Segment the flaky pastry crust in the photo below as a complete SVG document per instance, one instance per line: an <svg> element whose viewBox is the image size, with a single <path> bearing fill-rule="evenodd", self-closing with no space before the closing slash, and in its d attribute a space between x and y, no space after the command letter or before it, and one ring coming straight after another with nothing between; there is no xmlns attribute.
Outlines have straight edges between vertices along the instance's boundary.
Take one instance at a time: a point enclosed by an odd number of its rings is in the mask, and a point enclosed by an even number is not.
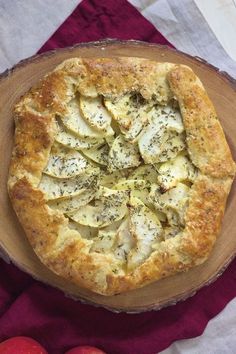
<svg viewBox="0 0 236 354"><path fill-rule="evenodd" d="M189 67L167 63L162 63L136 58L117 58L87 59L73 58L65 61L44 78L19 101L15 108L15 141L9 173L8 187L11 200L15 211L35 252L43 263L57 274L83 287L104 295L111 295L137 288L159 279L188 269L203 262L208 258L220 230L226 202L235 171L235 166L221 126L213 106L201 82ZM118 274L113 273L117 263L110 254L103 254L90 251L92 241L81 237L78 232L68 227L68 220L62 212L51 209L48 205L43 192L38 189L43 170L47 163L56 132L55 116L66 114L66 106L76 91L85 96L94 97L100 95L111 98L133 91L139 92L145 99L150 99L153 95L160 96L165 102L173 96L178 100L186 133L186 138L189 156L199 171L198 176L191 187L188 207L185 216L185 227L182 233L161 243L141 265L131 271L124 270Z"/></svg>

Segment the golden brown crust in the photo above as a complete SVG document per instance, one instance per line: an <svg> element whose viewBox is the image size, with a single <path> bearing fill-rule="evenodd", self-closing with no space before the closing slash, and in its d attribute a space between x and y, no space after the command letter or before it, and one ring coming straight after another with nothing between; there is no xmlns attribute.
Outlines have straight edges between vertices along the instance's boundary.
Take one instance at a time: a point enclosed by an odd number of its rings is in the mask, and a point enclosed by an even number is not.
<svg viewBox="0 0 236 354"><path fill-rule="evenodd" d="M235 165L233 161L229 147L225 139L223 130L219 122L213 105L195 74L188 67L177 67L169 73L168 78L171 89L178 100L183 118L187 136L187 142L191 158L193 162L204 174L219 178L230 175L233 176L235 172Z"/></svg>
<svg viewBox="0 0 236 354"><path fill-rule="evenodd" d="M159 95L164 94L166 100L171 93L166 83L166 74L173 65L168 63L163 64L150 61L146 59L130 58L109 58L105 59L85 59L83 62L87 70L86 80L79 88L81 93L87 95L90 93L86 88L90 87L92 82L96 89L97 93L105 96L120 95L129 91L138 91L147 99L151 98L154 93Z"/></svg>
<svg viewBox="0 0 236 354"><path fill-rule="evenodd" d="M54 213L49 213L50 209L46 205L43 194L40 190L34 189L26 178L23 178L18 180L10 190L10 197L14 202L14 208L16 213L24 226L27 235L32 246L37 254L43 254L46 256L56 241L59 230L59 225L63 223L64 218Z"/></svg>
<svg viewBox="0 0 236 354"><path fill-rule="evenodd" d="M219 233L224 212L226 202L230 189L232 181L231 177L224 179L215 179L211 177L200 175L195 182L191 189L190 202L185 216L186 224L182 240L181 252L197 260L197 262L200 254L202 259L206 259L209 254L217 236Z"/></svg>
<svg viewBox="0 0 236 354"><path fill-rule="evenodd" d="M25 230L30 243L43 263L56 273L82 286L104 295L110 295L139 287L161 278L189 268L202 262L208 257L220 229L227 197L234 174L235 168L227 143L213 106L199 80L189 68L173 64L152 62L145 59L129 58L112 59L71 59L63 63L45 78L33 89L21 99L15 110L16 131L15 136L15 144L9 174L9 193L16 213ZM121 272L115 275L114 270L117 266L117 261L109 255L95 253L90 251L91 241L82 238L77 231L69 229L67 220L62 213L55 211L48 207L43 193L37 188L43 169L46 165L55 134L55 116L66 111L66 104L72 96L74 87L86 96L96 96L100 94L107 96L117 95L133 90L139 91L144 97L149 98L154 94L160 98L160 102L165 102L174 94L179 102L186 131L189 153L193 162L201 172L193 185L185 218L186 226L183 232L175 237L162 242L146 261L131 273ZM168 74L169 87L166 79Z"/></svg>
<svg viewBox="0 0 236 354"><path fill-rule="evenodd" d="M26 176L33 185L37 185L41 177L42 171L46 164L54 137L55 125L54 118L52 114L40 115L34 111L25 109L15 111L15 123L16 127L15 132L15 140L9 173L9 179L8 184L9 186L17 180Z"/></svg>
<svg viewBox="0 0 236 354"><path fill-rule="evenodd" d="M19 102L19 106L15 110L22 110L23 105L27 106L31 108L37 112L41 112L63 113L65 108L65 103L67 102L66 98L68 90L64 75L62 72L58 71L57 72L53 72L48 75L32 90L25 96L24 100Z"/></svg>

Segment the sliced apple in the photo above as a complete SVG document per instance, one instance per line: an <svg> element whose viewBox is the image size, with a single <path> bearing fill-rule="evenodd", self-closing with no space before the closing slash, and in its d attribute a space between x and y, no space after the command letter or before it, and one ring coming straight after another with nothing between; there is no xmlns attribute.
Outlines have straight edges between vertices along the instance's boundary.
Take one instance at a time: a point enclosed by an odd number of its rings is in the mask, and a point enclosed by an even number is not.
<svg viewBox="0 0 236 354"><path fill-rule="evenodd" d="M196 177L197 172L194 166L191 162L187 157L183 155L180 155L175 158L176 159L170 160L160 165L158 172L159 172L158 181L164 191L174 187L179 183L177 182L186 181L193 182Z"/></svg>
<svg viewBox="0 0 236 354"><path fill-rule="evenodd" d="M94 188L97 184L98 176L100 172L99 168L91 168L86 171L86 173L69 179L56 179L43 173L41 181L39 185L39 189L43 191L47 200L51 200L60 198L64 198L84 192L84 189Z"/></svg>
<svg viewBox="0 0 236 354"><path fill-rule="evenodd" d="M83 191L82 189L78 195L69 196L68 199L59 199L53 200L48 202L48 204L51 208L62 211L62 212L67 213L72 212L77 210L81 207L87 204L95 197L96 191L94 190L84 189Z"/></svg>
<svg viewBox="0 0 236 354"><path fill-rule="evenodd" d="M96 97L94 98L90 97L80 96L80 104L81 112L83 115L83 117L88 123L91 127L99 131L101 131L107 133L107 135L113 135L114 133L111 127L111 116L103 105L102 98L100 97Z"/></svg>
<svg viewBox="0 0 236 354"><path fill-rule="evenodd" d="M160 188L157 186L152 185L150 193L150 199L154 205L156 209L165 213L170 224L175 225L184 224L184 217L186 206L188 201L190 188L186 185L180 182L175 187L170 189L164 193L161 193Z"/></svg>
<svg viewBox="0 0 236 354"><path fill-rule="evenodd" d="M153 104L143 99L142 95L135 93L129 93L122 96L112 100L106 99L105 104L107 108L111 113L114 119L118 124L122 132L127 140L134 141L138 136L142 130L147 124L149 120L149 112Z"/></svg>
<svg viewBox="0 0 236 354"><path fill-rule="evenodd" d="M132 191L130 195L137 198L143 202L151 211L155 211L155 213L158 219L162 222L166 222L167 216L166 218L166 214L160 211L156 210L149 195L150 192L148 188L146 188L139 190L137 189Z"/></svg>
<svg viewBox="0 0 236 354"><path fill-rule="evenodd" d="M151 189L150 196L155 204L155 205L159 208L157 209L165 211L167 207L168 208L170 207L178 211L185 203L188 198L190 188L186 185L180 182L175 186L175 187L170 189L164 193L161 193L159 187L153 185Z"/></svg>
<svg viewBox="0 0 236 354"><path fill-rule="evenodd" d="M91 127L87 121L82 117L80 110L79 103L78 99L74 98L68 105L68 110L66 115L61 117L61 119L63 123L66 127L68 129L82 138L89 138L102 139L104 136L109 135L113 135L114 133L112 129L108 132L99 131Z"/></svg>
<svg viewBox="0 0 236 354"><path fill-rule="evenodd" d="M98 233L97 237L93 239L94 242L90 250L90 251L100 253L107 253L112 251L112 248L115 242L117 231L107 231L102 229L98 231Z"/></svg>
<svg viewBox="0 0 236 354"><path fill-rule="evenodd" d="M106 188L100 188L97 194L97 199L93 205L87 205L83 207L74 213L67 214L71 219L83 225L87 225L93 227L104 227L110 224L123 218L127 212L127 205L126 207L127 199L127 193L120 191L113 191Z"/></svg>
<svg viewBox="0 0 236 354"><path fill-rule="evenodd" d="M153 108L152 113L152 119L150 124L145 128L143 133L138 141L139 149L142 157L147 164L149 163L153 164L161 161L165 161L173 156L173 153L175 157L177 153L185 147L184 135L182 135L184 128L180 114L172 109Z"/></svg>
<svg viewBox="0 0 236 354"><path fill-rule="evenodd" d="M61 144L70 148L77 149L75 150L89 149L98 147L103 144L104 144L104 139L100 138L83 138L78 136L66 129L60 121L58 121L58 132L55 138L56 141Z"/></svg>
<svg viewBox="0 0 236 354"><path fill-rule="evenodd" d="M115 137L113 136L107 136L106 138L105 136L106 143L107 143L109 147L111 147L115 139Z"/></svg>
<svg viewBox="0 0 236 354"><path fill-rule="evenodd" d="M130 218L130 231L135 241L135 246L130 252L128 256L128 269L131 270L135 268L146 260L150 255L152 251L153 244L161 242L162 227L160 222L154 212L153 212L142 203L138 198L131 196L129 204Z"/></svg>
<svg viewBox="0 0 236 354"><path fill-rule="evenodd" d="M110 99L106 98L104 101L105 106L112 115L113 119L118 123L121 128L127 129L129 128L131 123L131 119L132 119L130 115L131 111L130 106L130 94L126 94L122 96L114 99Z"/></svg>
<svg viewBox="0 0 236 354"><path fill-rule="evenodd" d="M118 135L115 139L109 152L108 163L108 169L111 171L134 167L139 166L141 162L140 156L139 153L138 148L137 146L126 141L122 135Z"/></svg>
<svg viewBox="0 0 236 354"><path fill-rule="evenodd" d="M48 163L43 172L51 176L62 179L67 178L71 178L86 172L89 167L88 161L77 151L72 150L57 143L53 145L48 162Z"/></svg>
<svg viewBox="0 0 236 354"><path fill-rule="evenodd" d="M104 187L112 188L114 184L118 183L121 181L126 180L126 175L125 177L124 171L121 171L117 170L110 173L101 174L100 183L101 186L106 186Z"/></svg>
<svg viewBox="0 0 236 354"><path fill-rule="evenodd" d="M175 132L170 132L168 138L165 143L165 144L162 148L161 155L160 153L159 160L160 162L164 162L171 159L174 159L180 152L185 150L186 148L185 135L184 133L180 134Z"/></svg>
<svg viewBox="0 0 236 354"><path fill-rule="evenodd" d="M138 180L132 179L134 180L129 179L129 180L120 181L119 183L115 184L114 183L113 189L118 190L132 190L139 189L137 190L143 189L146 185L146 181L144 180Z"/></svg>
<svg viewBox="0 0 236 354"><path fill-rule="evenodd" d="M116 258L123 262L126 262L128 257L129 253L134 246L135 242L133 236L130 232L130 219L128 216L122 223L118 229L116 235L116 240L114 252Z"/></svg>
<svg viewBox="0 0 236 354"><path fill-rule="evenodd" d="M101 201L105 203L117 204L118 205L121 203L127 203L128 201L128 192L126 191L117 191L103 186L99 186L99 188L97 191L96 195L96 199Z"/></svg>
<svg viewBox="0 0 236 354"><path fill-rule="evenodd" d="M145 180L148 185L149 185L153 183L157 183L158 174L156 168L152 165L146 164L148 165L142 165L136 168L129 176L130 179L141 180Z"/></svg>
<svg viewBox="0 0 236 354"><path fill-rule="evenodd" d="M97 148L82 150L83 154L91 160L101 165L106 166L108 163L108 161L109 147L106 143L105 145L100 146Z"/></svg>
<svg viewBox="0 0 236 354"><path fill-rule="evenodd" d="M150 207L151 205L150 201L149 200L149 190L148 188L144 188L142 189L138 189L132 190L131 195L136 198L137 198L143 202L146 206Z"/></svg>
<svg viewBox="0 0 236 354"><path fill-rule="evenodd" d="M97 228L93 228L88 226L81 225L75 222L70 219L68 225L70 229L75 230L80 234L82 238L88 239L92 239L96 237L97 237L98 233L98 229Z"/></svg>
<svg viewBox="0 0 236 354"><path fill-rule="evenodd" d="M160 117L162 124L166 125L167 130L171 130L176 132L179 133L183 133L184 129L184 127L181 115L179 110L176 109L169 105L168 105L164 107L155 107L152 112L153 112L156 117Z"/></svg>

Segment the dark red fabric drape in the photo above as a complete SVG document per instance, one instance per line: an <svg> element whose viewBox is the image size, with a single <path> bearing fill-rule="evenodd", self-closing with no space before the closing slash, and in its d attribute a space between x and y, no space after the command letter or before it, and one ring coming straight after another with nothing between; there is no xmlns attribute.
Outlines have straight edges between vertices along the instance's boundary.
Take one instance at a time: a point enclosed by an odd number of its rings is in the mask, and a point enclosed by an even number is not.
<svg viewBox="0 0 236 354"><path fill-rule="evenodd" d="M69 46L82 42L94 41L106 38L113 38L126 40L129 39L133 39L140 40L172 46L154 26L147 20L130 4L125 0L83 0L65 22L60 27L44 45L40 50L40 53L51 49Z"/></svg>

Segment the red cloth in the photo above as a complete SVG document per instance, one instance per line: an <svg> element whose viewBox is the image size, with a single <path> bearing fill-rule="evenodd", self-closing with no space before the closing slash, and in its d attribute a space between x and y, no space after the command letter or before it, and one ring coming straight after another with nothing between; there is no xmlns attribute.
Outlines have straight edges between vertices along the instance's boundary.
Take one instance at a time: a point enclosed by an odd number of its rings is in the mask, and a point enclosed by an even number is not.
<svg viewBox="0 0 236 354"><path fill-rule="evenodd" d="M40 50L39 53L56 48L60 48L73 45L82 42L94 41L106 38L113 38L126 40L131 39L141 40L155 43L172 45L163 37L161 33L157 31L153 25L147 20L130 4L125 0L83 0L70 16L44 45Z"/></svg>
<svg viewBox="0 0 236 354"><path fill-rule="evenodd" d="M62 354L68 349L77 345L91 345L98 346L109 354L154 354L166 348L175 340L199 336L203 331L209 320L222 310L225 306L236 294L236 260L232 263L222 276L213 284L200 290L195 296L185 301L159 311L133 315L123 314L115 314L101 308L85 305L65 297L61 291L52 288L32 279L12 265L8 265L1 260L0 287L0 341L13 336L21 335L30 336L37 340L52 354Z"/></svg>
<svg viewBox="0 0 236 354"><path fill-rule="evenodd" d="M157 312L150 312L137 315L115 314L103 309L81 304L65 297L63 293L32 279L14 266L1 261L0 286L0 341L13 336L21 335L30 336L37 340L52 354L62 354L67 350L76 345L96 345L110 354L154 354L166 348L175 340L197 336L202 333L209 320L222 310L227 303L236 295L236 261L232 263L222 276L213 284L200 290L195 296L181 303ZM123 39L139 39L159 43L168 44L164 37L133 7L127 2L123 0L86 0L81 3L73 13L56 32L43 47L41 51L70 45L83 41L95 40L108 37L113 37Z"/></svg>

